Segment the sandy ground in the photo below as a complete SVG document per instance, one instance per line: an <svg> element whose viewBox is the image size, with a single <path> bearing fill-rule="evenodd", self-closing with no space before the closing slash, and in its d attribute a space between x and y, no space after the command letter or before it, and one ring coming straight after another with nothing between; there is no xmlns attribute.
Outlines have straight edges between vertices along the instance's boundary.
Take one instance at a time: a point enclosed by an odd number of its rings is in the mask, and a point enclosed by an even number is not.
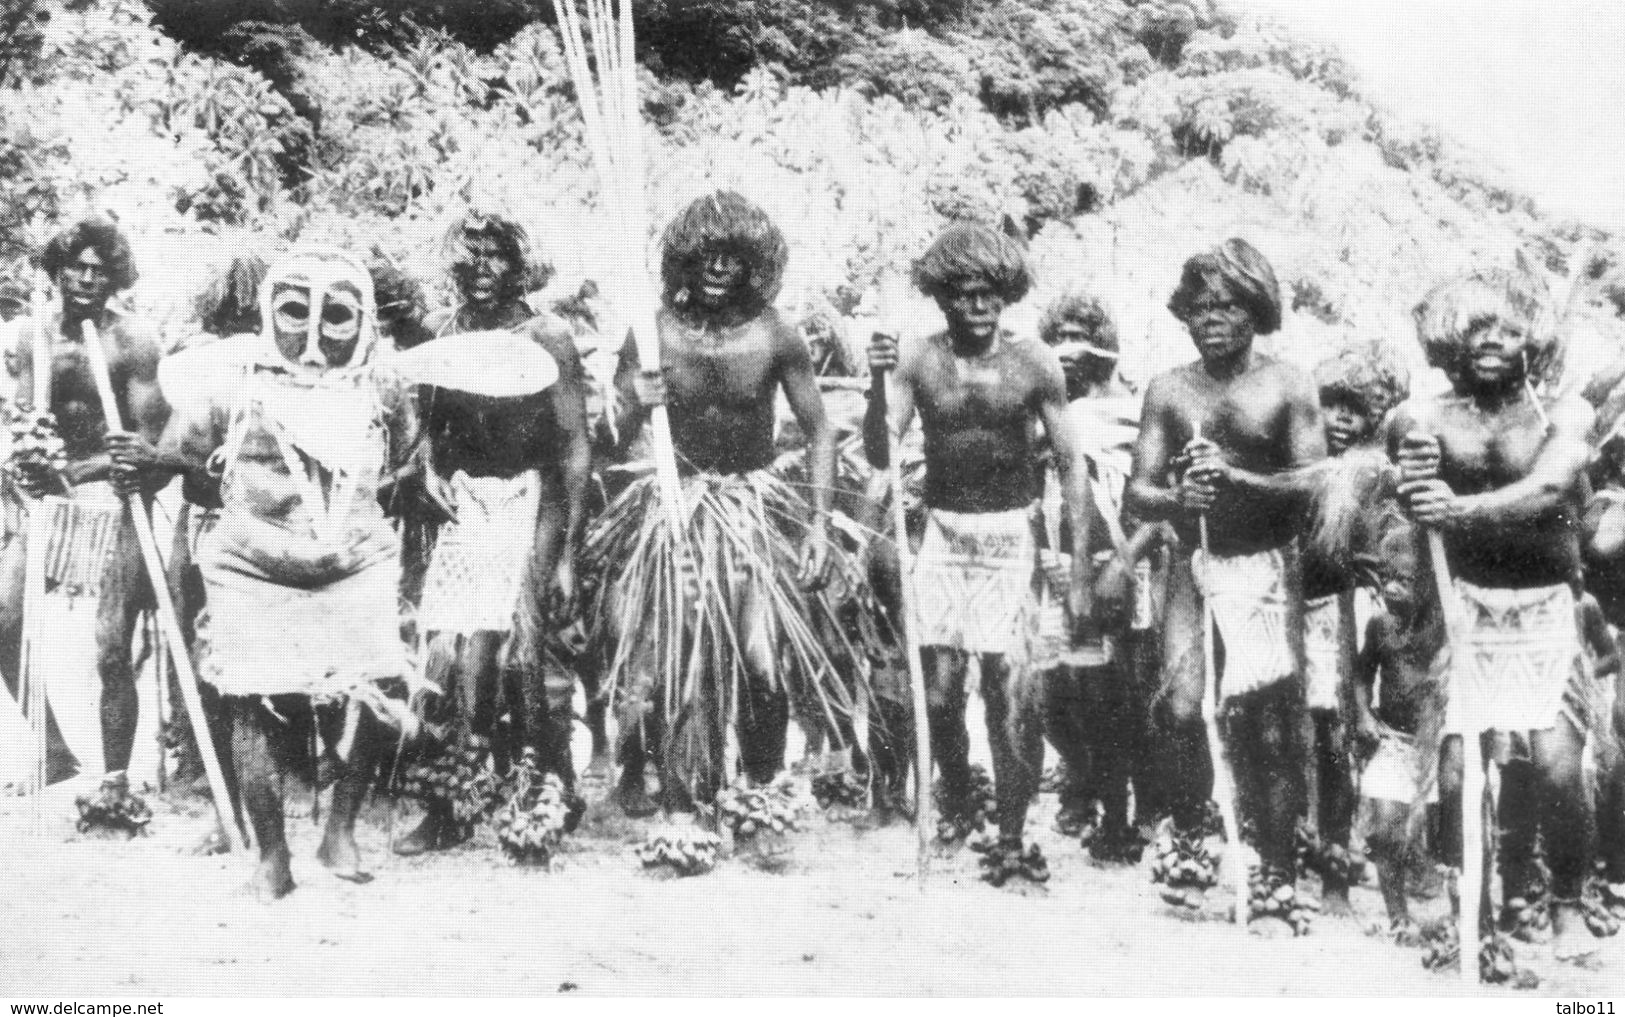
<svg viewBox="0 0 1625 1017"><path fill-rule="evenodd" d="M206 829L205 819L157 802L152 835L130 842L86 839L72 829L72 784L51 789L43 837L30 831L31 800L0 798L0 996L162 995L619 994L1451 995L1463 992L1459 979L1422 970L1419 951L1398 948L1361 931L1382 914L1374 887L1355 890L1356 919L1322 918L1306 939L1265 938L1225 924L1177 918L1158 898L1144 867L1100 867L1049 829L1054 797L1043 795L1029 827L1051 861L1048 890L1018 892L979 883L974 853L939 855L923 894L913 874L914 838L907 825L865 831L813 814L785 873L769 874L732 858L704 877L662 880L643 874L632 852L650 824L627 820L608 805L597 804L552 871L511 868L484 832L470 845L426 859L397 859L386 850L391 810L376 802L364 817L362 845L377 881L361 887L331 878L312 858L319 833L309 820L292 820L298 890L283 902L264 906L239 892L251 869L246 857L193 858L185 851ZM1625 966L1625 938L1605 942L1598 971L1554 966L1543 948L1528 948L1525 962L1545 976L1539 994L1589 999L1618 989Z"/></svg>

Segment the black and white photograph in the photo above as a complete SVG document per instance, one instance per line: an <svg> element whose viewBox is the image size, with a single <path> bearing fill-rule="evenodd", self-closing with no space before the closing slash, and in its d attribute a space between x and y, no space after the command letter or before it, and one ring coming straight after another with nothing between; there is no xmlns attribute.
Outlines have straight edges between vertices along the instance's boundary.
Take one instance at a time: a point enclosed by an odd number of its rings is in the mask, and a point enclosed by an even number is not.
<svg viewBox="0 0 1625 1017"><path fill-rule="evenodd" d="M1554 0L177 0L0 0L0 999L15 1013L185 1013L186 999L423 1013L449 998L1066 997L1386 999L1413 1011L1456 996L1611 1015L1625 958L1625 116L1625 7Z"/></svg>

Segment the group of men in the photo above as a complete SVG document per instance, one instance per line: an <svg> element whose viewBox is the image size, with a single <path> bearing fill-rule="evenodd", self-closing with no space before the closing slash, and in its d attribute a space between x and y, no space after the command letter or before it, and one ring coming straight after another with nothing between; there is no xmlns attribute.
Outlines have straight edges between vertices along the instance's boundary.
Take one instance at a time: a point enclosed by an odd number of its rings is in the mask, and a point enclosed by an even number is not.
<svg viewBox="0 0 1625 1017"><path fill-rule="evenodd" d="M1591 951L1580 899L1594 854L1593 823L1620 839L1618 751L1595 804L1581 773L1587 737L1616 746L1620 722L1607 624L1582 627L1581 577L1617 566L1625 523L1590 506L1590 487L1618 482L1593 450L1593 409L1551 383L1558 322L1533 272L1485 271L1441 284L1416 309L1418 336L1451 391L1409 402L1407 375L1381 342L1337 352L1311 375L1256 348L1283 323L1279 286L1266 258L1237 239L1189 258L1168 302L1199 357L1152 380L1139 401L1122 385L1116 332L1097 302L1074 295L1057 300L1034 338L1003 328L1002 316L1033 284L1022 240L978 224L949 225L914 264L914 284L942 310L946 328L923 338L875 331L861 444L869 469L887 468L919 417L925 464L918 532L893 535L836 507L865 482L841 456L807 343L772 305L789 252L771 218L739 194L718 191L686 207L663 235L658 370L628 335L599 414L569 323L526 302L539 267L522 229L501 217L468 215L447 233L457 306L383 331L372 270L342 250L298 248L262 273L254 331L202 348L183 396L160 391L158 342L110 299L136 279L127 242L96 219L66 230L42 255L61 305L18 324L16 412L61 434L65 466L13 455L10 487L27 512L48 492L86 500L105 481L121 521L102 583L98 640L106 771L127 769L135 724L131 631L154 592L134 550L132 516L175 476L206 520L171 563L196 631L193 658L210 691L210 728L231 745L231 787L260 847L256 889L274 899L293 889L279 777L313 740L338 774L320 860L340 878L367 880L352 831L401 712L391 702L426 677L448 741L502 768L520 746L573 791L572 700L579 679L620 717L618 803L632 815L665 808L705 807L730 781L769 782L783 767L792 716L817 740L851 743L870 713L859 765L896 771L897 710L867 710L900 673L901 626L912 626L921 654L945 839L965 838L977 824L966 707L972 656L985 708L999 828L988 869L1040 881L1048 875L1025 830L1048 735L1065 763L1058 824L1104 861L1137 859L1148 822L1171 816L1168 842L1181 858L1208 858L1216 761L1231 776L1243 821L1224 851L1249 834L1271 895L1297 885L1302 827L1318 832L1327 906L1346 910L1355 817L1362 814L1397 936L1414 936L1405 891L1422 843L1459 857L1460 736L1492 731L1500 782L1505 865L1531 867L1538 837L1551 873L1551 916L1559 957ZM518 331L547 353L557 374L540 392L506 397L401 381L391 352L427 340L476 359L490 336ZM662 405L670 422L686 516L679 533L656 475L639 467L644 423ZM25 548L13 524L0 615L0 667L16 690ZM433 852L468 835L450 800L431 799L397 852ZM105 423L82 323L94 322L129 431ZM804 482L784 479L776 406L782 393L805 445ZM426 655L421 670L409 661L396 604L404 592ZM1625 908L1625 858L1609 850L1605 903ZM917 542L915 571L898 582L895 539ZM52 733L52 776L71 773L72 757ZM42 350L49 350L49 388L33 385Z"/></svg>

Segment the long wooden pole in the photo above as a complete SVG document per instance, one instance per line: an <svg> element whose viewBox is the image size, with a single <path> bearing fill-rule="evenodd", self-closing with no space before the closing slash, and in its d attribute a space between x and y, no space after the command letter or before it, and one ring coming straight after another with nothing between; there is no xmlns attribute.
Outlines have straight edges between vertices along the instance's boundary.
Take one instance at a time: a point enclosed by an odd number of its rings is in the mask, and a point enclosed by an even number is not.
<svg viewBox="0 0 1625 1017"><path fill-rule="evenodd" d="M230 851L245 848L232 817L231 799L202 702L197 678L178 619L153 530L152 520L139 496L124 496L124 502L133 522L147 575L153 588L159 621L164 637L175 651L171 655L180 673L179 684L208 778L218 822ZM111 380L106 353L94 324L87 320L83 325L83 338L108 429L122 431L126 428Z"/></svg>
<svg viewBox="0 0 1625 1017"><path fill-rule="evenodd" d="M1461 811L1463 856L1461 878L1458 886L1459 908L1458 936L1461 978L1474 985L1480 980L1477 962L1484 860L1483 800L1486 782L1478 731L1462 730L1464 775L1463 777ZM1453 674L1462 664L1455 594L1442 534L1437 529L1427 528L1426 533L1432 573L1444 621Z"/></svg>
<svg viewBox="0 0 1625 1017"><path fill-rule="evenodd" d="M929 709L916 615L913 609L915 597L913 586L914 556L908 539L899 447L893 442L889 414L890 371L872 370L871 397L880 401L879 412L887 419L886 430L887 478L891 502L898 565L901 618L897 620L902 631L909 672L915 735L917 866L917 881L923 891L928 876L932 841L935 830L931 789L932 765L929 728Z"/></svg>
<svg viewBox="0 0 1625 1017"><path fill-rule="evenodd" d="M43 496L30 502L25 560L23 647L20 657L20 705L28 714L33 752L30 779L32 798L32 825L36 834L44 833L42 800L48 774L49 730L49 699L46 687L46 671L38 657L43 635L42 616L45 594L45 571L50 522ZM40 273L36 272L31 290L31 320L34 332L31 353L34 411L36 418L50 413L52 378L54 364L49 314Z"/></svg>
<svg viewBox="0 0 1625 1017"><path fill-rule="evenodd" d="M1225 880L1231 883L1235 897L1230 916L1231 922L1246 924L1249 890L1245 868L1242 864L1242 844L1235 798L1235 781L1229 757L1221 740L1218 721L1220 699L1215 653L1215 621L1211 598L1202 594L1202 643L1205 687L1202 702L1202 713L1213 776L1213 796L1217 803L1226 831L1227 842L1221 858L1221 871ZM1198 517L1199 541L1205 564L1211 555L1207 513ZM1193 438L1201 440L1200 424L1193 429Z"/></svg>

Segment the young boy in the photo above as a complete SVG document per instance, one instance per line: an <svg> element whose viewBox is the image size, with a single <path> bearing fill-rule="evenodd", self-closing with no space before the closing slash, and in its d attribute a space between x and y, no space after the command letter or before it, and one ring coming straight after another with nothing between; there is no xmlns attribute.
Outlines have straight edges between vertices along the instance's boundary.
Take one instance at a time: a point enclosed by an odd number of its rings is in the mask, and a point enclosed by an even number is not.
<svg viewBox="0 0 1625 1017"><path fill-rule="evenodd" d="M1419 857L1420 838L1411 816L1424 801L1430 808L1444 797L1438 848L1448 846L1447 857L1459 854L1460 738L1447 738L1440 753L1437 787L1430 787L1423 746L1442 721L1443 678L1437 671L1446 642L1443 615L1426 582L1425 560L1417 551L1415 529L1395 516L1377 546L1377 570L1384 611L1368 622L1352 685L1354 741L1364 762L1359 786L1364 805L1367 847L1376 867L1393 938L1399 945L1418 945L1421 935L1408 910L1407 882Z"/></svg>

